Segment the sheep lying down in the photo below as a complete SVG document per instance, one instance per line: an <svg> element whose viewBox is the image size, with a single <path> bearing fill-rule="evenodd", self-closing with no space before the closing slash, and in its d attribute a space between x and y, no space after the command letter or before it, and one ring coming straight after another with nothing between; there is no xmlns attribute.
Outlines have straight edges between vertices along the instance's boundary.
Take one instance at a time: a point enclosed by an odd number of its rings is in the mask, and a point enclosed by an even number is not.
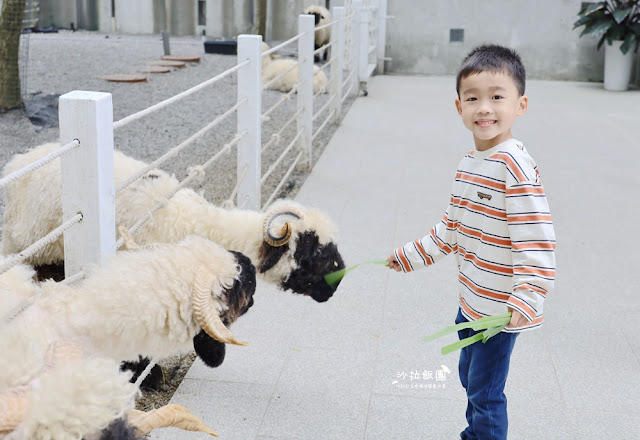
<svg viewBox="0 0 640 440"><path fill-rule="evenodd" d="M177 179L155 168L116 195L116 224L130 228L160 201L165 201L167 205L155 213L154 217L135 233L134 238L139 244L178 242L188 235L203 236L227 249L240 252L249 258L263 280L286 290L311 297L318 302L328 301L338 287L328 285L324 280L324 275L346 267L335 243L336 227L325 213L288 200L275 202L265 213L239 209L225 209L215 206L191 189L182 188L168 202L164 197L178 185ZM20 252L62 223L60 159L56 160L5 187L5 223L3 229L2 251L6 255ZM24 154L15 155L4 169L5 176L56 150L59 145L51 143L38 146ZM120 152L114 152L115 181L118 186L139 170L146 167L145 163L127 156ZM33 265L62 264L64 258L63 237L47 246L27 262Z"/></svg>

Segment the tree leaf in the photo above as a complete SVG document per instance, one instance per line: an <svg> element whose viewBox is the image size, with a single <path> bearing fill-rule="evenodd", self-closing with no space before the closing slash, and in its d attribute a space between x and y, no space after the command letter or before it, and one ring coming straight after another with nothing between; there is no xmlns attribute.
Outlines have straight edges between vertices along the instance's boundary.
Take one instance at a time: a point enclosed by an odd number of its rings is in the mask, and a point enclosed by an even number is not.
<svg viewBox="0 0 640 440"><path fill-rule="evenodd" d="M612 11L612 15L615 21L619 24L621 23L628 17L632 10L632 8L628 8L624 9L616 9Z"/></svg>
<svg viewBox="0 0 640 440"><path fill-rule="evenodd" d="M582 8L578 14L580 16L584 16L590 14L594 11L602 9L603 11L606 7L605 3L603 0L602 2L598 2L591 4L587 4Z"/></svg>
<svg viewBox="0 0 640 440"><path fill-rule="evenodd" d="M625 38L623 43L620 48L623 54L626 54L632 46L633 45L635 44L637 39L635 34L631 33L629 33Z"/></svg>

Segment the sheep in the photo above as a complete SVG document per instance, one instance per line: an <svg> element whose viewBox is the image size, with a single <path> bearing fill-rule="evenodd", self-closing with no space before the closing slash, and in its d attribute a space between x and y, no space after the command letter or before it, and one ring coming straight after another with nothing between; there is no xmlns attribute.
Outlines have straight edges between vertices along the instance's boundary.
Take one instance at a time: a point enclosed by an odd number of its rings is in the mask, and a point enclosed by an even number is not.
<svg viewBox="0 0 640 440"><path fill-rule="evenodd" d="M285 92L289 92L298 84L298 73L299 69L296 65L298 61L293 59L278 58L271 53L262 57L262 80L263 84L267 84L283 73L284 76L271 84L268 85L267 89ZM327 93L328 89L327 85L328 81L325 73L314 65L313 68L313 94L323 93ZM269 46L263 42L262 47L263 52L269 50Z"/></svg>
<svg viewBox="0 0 640 440"><path fill-rule="evenodd" d="M0 328L0 363L3 367L3 373L0 377L0 438L13 439L76 439L82 437L93 440L120 439L142 439L141 435L159 427L173 426L215 434L195 416L183 408L171 405L146 413L132 409L139 389L129 382L130 374L116 374L119 361L109 356L95 356L96 352L104 355L104 350L95 351L97 341L91 342L92 334L85 334L83 329L89 326L100 327L102 318L112 322L126 313L123 306L120 311L93 311L93 317L85 315L85 322L73 329L73 324L64 322L68 301L59 297L62 291L50 291L32 280L36 272L28 266L19 264L0 276L0 316L4 316L24 299L38 294L35 304L9 322L3 322ZM125 319L121 327L107 336L123 341L129 337L127 324ZM91 293L84 288L68 289L69 300L74 301L75 295ZM65 339L64 332L73 334L76 342ZM109 284L105 283L103 297L110 295ZM6 262L10 257L3 257L0 263ZM79 315L74 322L83 321ZM145 288L143 283L135 287ZM168 305L167 311L175 306ZM199 295L196 288L193 295ZM120 296L127 295L123 290Z"/></svg>
<svg viewBox="0 0 640 440"><path fill-rule="evenodd" d="M331 15L328 9L319 5L310 5L304 10L303 14L311 15L315 15L315 26L317 27L325 25L331 21ZM331 28L329 27L315 31L314 42L314 46L316 50L329 43L331 34ZM328 50L324 49L319 53L315 55L315 61L318 62L322 60L327 61Z"/></svg>
<svg viewBox="0 0 640 440"><path fill-rule="evenodd" d="M255 287L255 276L249 261L202 237L188 236L176 244L152 244L133 251L123 251L107 258L102 267L93 268L85 279L73 287L50 280L40 283L30 282L14 288L2 288L1 312L6 312L26 298L38 295L36 302L8 324L16 331L26 334L35 332L43 344L57 340L69 341L82 347L89 355L114 359L118 361L137 359L139 354L160 358L190 352L194 347L192 340L202 330L218 342L246 345L236 339L226 326L245 313L252 304ZM14 275L9 275L5 284L13 283Z"/></svg>
<svg viewBox="0 0 640 440"><path fill-rule="evenodd" d="M0 334L0 344L2 348L3 364L22 367L19 376L10 376L4 371L0 383L0 439L68 440L82 438L89 440L143 440L142 435L156 428L172 426L218 436L197 417L179 405L170 405L147 412L133 409L138 389L129 382L129 374L114 374L117 364L106 358L84 357L82 347L63 341L56 341L48 345L45 350L26 334L13 331L5 331Z"/></svg>
<svg viewBox="0 0 640 440"><path fill-rule="evenodd" d="M329 286L324 280L324 275L345 268L344 263L335 243L336 227L326 214L291 201L283 200L275 202L266 213L237 209L225 209L215 206L191 189L182 188L154 216L153 220L147 223L135 233L137 243L176 242L191 234L205 237L227 249L238 251L247 256L265 281L276 285L282 289L309 296L318 302L328 301L339 285ZM3 254L18 253L62 223L60 160L56 160L5 187L5 224L3 230ZM176 178L155 168L116 195L116 224L130 227L178 184ZM57 149L58 144L44 144L24 154L14 156L4 169L5 176ZM114 157L116 186L147 164L116 151ZM28 261L33 265L61 264L64 258L63 243L61 239L46 247Z"/></svg>

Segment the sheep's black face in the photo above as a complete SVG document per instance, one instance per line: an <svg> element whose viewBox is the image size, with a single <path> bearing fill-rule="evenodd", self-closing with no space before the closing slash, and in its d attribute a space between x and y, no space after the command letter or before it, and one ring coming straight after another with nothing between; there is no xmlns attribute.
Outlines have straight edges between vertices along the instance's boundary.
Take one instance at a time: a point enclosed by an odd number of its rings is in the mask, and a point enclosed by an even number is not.
<svg viewBox="0 0 640 440"><path fill-rule="evenodd" d="M239 279L235 280L232 288L225 292L228 309L221 316L223 323L228 326L237 320L238 317L246 313L254 303L253 296L256 286L256 272L255 268L248 257L236 251L231 251L235 256L238 264L241 268ZM212 368L218 367L223 363L226 351L225 344L212 338L202 330L193 338L194 349L196 353L206 365Z"/></svg>
<svg viewBox="0 0 640 440"><path fill-rule="evenodd" d="M319 13L313 13L315 20L315 25L317 26L320 22L320 20L324 17Z"/></svg>
<svg viewBox="0 0 640 440"><path fill-rule="evenodd" d="M337 289L337 285L329 287L323 276L346 267L336 245L332 242L325 245L320 244L318 236L312 230L298 234L294 258L298 266L280 286L285 290L289 289L295 292L311 296L317 302L327 301Z"/></svg>
<svg viewBox="0 0 640 440"><path fill-rule="evenodd" d="M249 258L240 252L230 251L235 257L241 269L239 277L234 283L232 287L225 292L226 302L228 306L228 310L224 311L221 318L225 325L229 325L234 322L240 316L246 313L253 304L253 297L256 287L256 270Z"/></svg>

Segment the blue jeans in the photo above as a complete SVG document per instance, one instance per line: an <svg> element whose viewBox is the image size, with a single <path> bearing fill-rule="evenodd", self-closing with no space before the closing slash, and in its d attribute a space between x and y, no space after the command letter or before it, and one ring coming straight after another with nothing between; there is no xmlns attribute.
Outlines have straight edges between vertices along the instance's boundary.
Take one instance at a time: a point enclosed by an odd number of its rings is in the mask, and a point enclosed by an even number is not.
<svg viewBox="0 0 640 440"><path fill-rule="evenodd" d="M488 340L486 344L481 341L475 343L462 349L459 362L459 374L461 382L467 393L468 403L466 414L468 426L461 434L461 440L507 440L508 421L507 412L507 401L504 390L508 373L511 354L518 334L501 332ZM465 329L458 332L459 338L463 339L478 333L471 329ZM456 320L456 324L468 321L459 310Z"/></svg>

